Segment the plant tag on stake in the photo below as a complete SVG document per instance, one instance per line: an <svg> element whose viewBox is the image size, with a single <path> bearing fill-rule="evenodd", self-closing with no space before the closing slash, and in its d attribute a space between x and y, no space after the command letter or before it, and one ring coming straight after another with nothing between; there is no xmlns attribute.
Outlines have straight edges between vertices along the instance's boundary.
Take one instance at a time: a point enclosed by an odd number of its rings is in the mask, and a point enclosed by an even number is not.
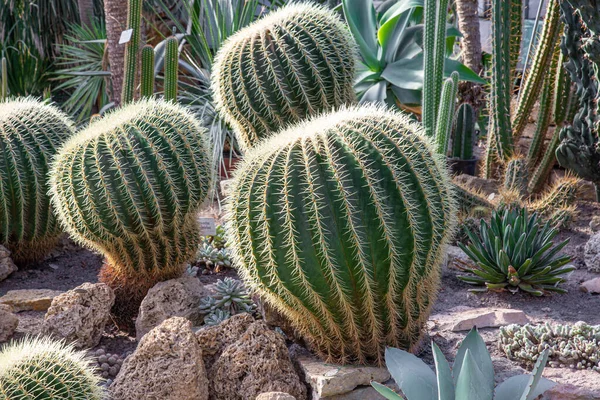
<svg viewBox="0 0 600 400"><path fill-rule="evenodd" d="M200 230L200 235L203 236L215 236L216 234L216 228L215 219L211 217L201 217L199 218Z"/></svg>
<svg viewBox="0 0 600 400"><path fill-rule="evenodd" d="M123 44L127 43L131 40L133 32L133 29L129 29L122 32L119 40L119 44Z"/></svg>

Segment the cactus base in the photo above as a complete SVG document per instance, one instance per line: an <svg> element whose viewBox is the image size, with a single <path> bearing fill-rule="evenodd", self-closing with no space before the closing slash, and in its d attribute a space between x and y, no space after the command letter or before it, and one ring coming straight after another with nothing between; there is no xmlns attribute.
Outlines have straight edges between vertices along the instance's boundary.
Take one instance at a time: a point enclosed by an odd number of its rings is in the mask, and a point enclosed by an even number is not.
<svg viewBox="0 0 600 400"><path fill-rule="evenodd" d="M33 241L22 241L18 243L13 243L11 242L3 244L11 253L11 257L14 263L21 268L42 261L58 243L60 236L55 236L53 237L49 237Z"/></svg>

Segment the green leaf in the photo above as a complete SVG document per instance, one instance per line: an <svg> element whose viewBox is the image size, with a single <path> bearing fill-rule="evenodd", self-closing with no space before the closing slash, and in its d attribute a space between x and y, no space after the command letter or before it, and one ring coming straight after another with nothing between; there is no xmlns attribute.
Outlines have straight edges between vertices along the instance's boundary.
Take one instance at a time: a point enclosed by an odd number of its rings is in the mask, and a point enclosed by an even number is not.
<svg viewBox="0 0 600 400"><path fill-rule="evenodd" d="M372 0L343 0L342 4L345 18L352 33L359 47L361 55L369 67L376 71L379 67L379 61L377 55L379 44L377 40L377 28L376 11Z"/></svg>
<svg viewBox="0 0 600 400"><path fill-rule="evenodd" d="M520 400L532 400L542 393L536 393L536 390L541 379L541 376L548 360L549 355L549 351L547 348L539 357L535 365L528 383L527 387L525 391L522 395Z"/></svg>
<svg viewBox="0 0 600 400"><path fill-rule="evenodd" d="M423 64L423 55L421 54L411 59L403 59L387 65L380 76L385 79L393 85L402 88L412 90L418 90L423 88L424 73Z"/></svg>
<svg viewBox="0 0 600 400"><path fill-rule="evenodd" d="M468 334L462 342L456 355L453 370L455 384L457 384L459 376L460 375L466 353L468 350L479 367L485 379L485 384L489 390L493 391L494 385L494 373L492 361L484 341L483 340L475 328L473 328Z"/></svg>
<svg viewBox="0 0 600 400"><path fill-rule="evenodd" d="M375 381L371 381L371 386L380 394L384 397L389 400L404 400L404 398L396 393L391 389L384 385Z"/></svg>
<svg viewBox="0 0 600 400"><path fill-rule="evenodd" d="M463 64L456 60L450 58L446 58L444 65L444 77L448 77L455 71L459 73L459 79L462 81L466 81L486 85L488 82L475 73L475 72Z"/></svg>
<svg viewBox="0 0 600 400"><path fill-rule="evenodd" d="M491 389L486 378L477 365L477 363L471 354L470 350L467 349L464 355L464 361L457 379L455 396L456 400L493 400L493 385Z"/></svg>
<svg viewBox="0 0 600 400"><path fill-rule="evenodd" d="M379 81L371 86L369 89L364 92L360 99L360 103L366 103L370 102L377 103L385 101L386 97L386 91L387 81Z"/></svg>
<svg viewBox="0 0 600 400"><path fill-rule="evenodd" d="M432 344L432 348L433 354L437 375L438 396L438 400L455 400L454 391L455 390L450 367L448 362L439 348L433 341Z"/></svg>
<svg viewBox="0 0 600 400"><path fill-rule="evenodd" d="M424 362L412 354L405 351L393 348L386 348L385 355L386 364L390 373L408 400L431 400L437 398L437 382L435 374Z"/></svg>
<svg viewBox="0 0 600 400"><path fill-rule="evenodd" d="M530 379L530 375L518 375L510 378L498 385L495 392L494 400L515 400L520 398L526 389ZM536 388L532 393L536 395L533 398L542 394L556 385L556 383L550 380L543 378L542 377Z"/></svg>

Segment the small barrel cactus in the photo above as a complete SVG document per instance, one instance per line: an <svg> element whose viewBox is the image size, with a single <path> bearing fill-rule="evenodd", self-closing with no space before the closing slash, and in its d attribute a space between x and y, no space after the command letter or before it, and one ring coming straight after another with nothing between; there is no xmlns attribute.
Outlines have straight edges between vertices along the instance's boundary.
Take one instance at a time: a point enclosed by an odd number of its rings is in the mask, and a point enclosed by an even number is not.
<svg viewBox="0 0 600 400"><path fill-rule="evenodd" d="M457 212L450 181L445 165L421 127L404 115L371 106L344 109L309 120L285 130L251 151L236 170L228 206L228 234L238 269L246 284L287 317L319 354L332 361L383 362L384 348L389 345L409 349L415 349L437 292L445 245L451 238Z"/></svg>
<svg viewBox="0 0 600 400"><path fill-rule="evenodd" d="M210 186L210 162L206 142L206 132L192 115L176 104L163 101L143 100L118 110L91 124L66 144L55 159L51 173L51 195L59 218L65 228L76 241L105 255L106 263L100 278L115 290L116 297L115 310L135 313L139 304L149 288L159 281L178 276L184 271L186 262L195 255L199 239L199 232L196 212L206 196Z"/></svg>
<svg viewBox="0 0 600 400"><path fill-rule="evenodd" d="M334 12L318 5L303 3L288 5L239 31L226 42L216 56L212 71L212 86L217 105L222 115L235 129L242 147L249 148L261 139L289 124L345 104L355 102L354 81L356 48L348 29Z"/></svg>
<svg viewBox="0 0 600 400"><path fill-rule="evenodd" d="M0 400L41 399L58 400L100 400L104 398L103 392L100 386L100 379L95 373L92 360L88 359L83 351L75 351L72 346L66 345L48 338L27 338L5 346L0 352Z"/></svg>
<svg viewBox="0 0 600 400"><path fill-rule="evenodd" d="M47 175L50 168L49 163L59 147L74 133L74 127L68 117L54 106L42 103L32 98L20 98L14 100L0 101L0 136L1 140L0 175L0 243L10 249L15 262L23 264L40 260L55 245L61 231L53 214L48 193L49 187Z"/></svg>

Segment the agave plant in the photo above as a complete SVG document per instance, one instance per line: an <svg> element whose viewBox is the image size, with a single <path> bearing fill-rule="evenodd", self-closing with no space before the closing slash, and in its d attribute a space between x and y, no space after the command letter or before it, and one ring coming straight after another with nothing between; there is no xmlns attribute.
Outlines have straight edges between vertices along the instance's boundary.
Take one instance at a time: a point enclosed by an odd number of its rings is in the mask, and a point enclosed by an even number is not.
<svg viewBox="0 0 600 400"><path fill-rule="evenodd" d="M559 232L550 221L542 225L536 213L529 215L526 208L494 211L489 225L482 219L478 235L466 229L470 242L468 246L458 242L459 246L476 265L460 263L459 268L472 274L457 277L463 281L475 285L482 285L486 287L472 291L483 291L490 290L497 291L508 290L514 293L520 289L539 297L549 291L563 293L567 291L556 286L565 281L564 275L574 270L573 266L566 266L571 260L568 255L557 256L559 252L569 243L568 239L555 246L552 240Z"/></svg>
<svg viewBox="0 0 600 400"><path fill-rule="evenodd" d="M544 351L538 358L532 373L514 376L495 386L493 364L485 343L474 327L462 342L458 350L452 369L437 345L432 342L432 347L436 373L413 354L394 348L387 348L385 356L386 363L390 373L408 400L430 400L434 399L455 400L533 400L557 384L541 376L548 359L548 350ZM404 398L385 386L376 382L372 382L372 386L383 396L390 400L403 400Z"/></svg>
<svg viewBox="0 0 600 400"><path fill-rule="evenodd" d="M420 106L424 75L423 60L423 0L400 0L394 3L387 2L377 11L372 0L343 0L342 4L345 18L358 45L360 53L355 89L361 102L384 102L395 107L401 104L405 107ZM486 82L473 71L452 57L455 39L462 34L453 26L449 25L446 32L447 42L444 75L448 78L452 72L457 71L461 80L485 84Z"/></svg>

